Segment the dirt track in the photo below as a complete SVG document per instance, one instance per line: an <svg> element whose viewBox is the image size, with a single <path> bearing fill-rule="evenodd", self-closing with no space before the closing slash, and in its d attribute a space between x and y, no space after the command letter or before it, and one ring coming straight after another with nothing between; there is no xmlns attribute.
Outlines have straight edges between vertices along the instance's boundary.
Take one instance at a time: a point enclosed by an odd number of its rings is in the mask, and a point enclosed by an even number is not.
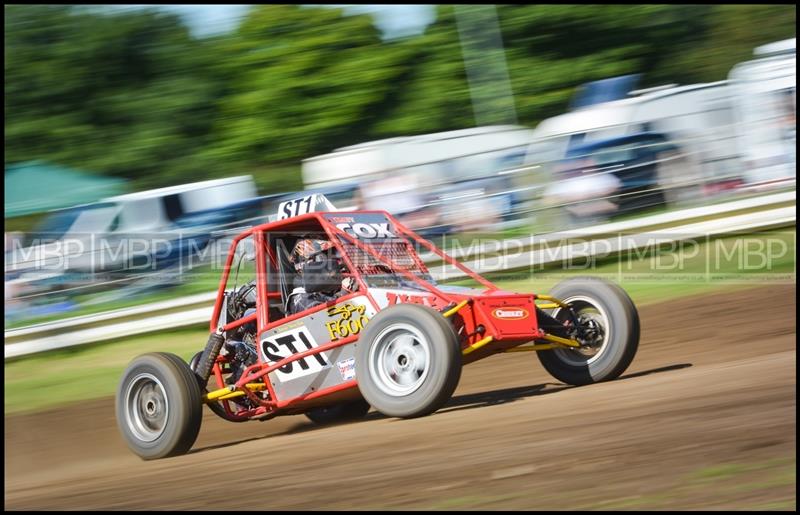
<svg viewBox="0 0 800 515"><path fill-rule="evenodd" d="M190 455L152 462L141 461L124 446L115 424L112 399L50 412L5 418L5 509L388 509L627 509L795 509L796 403L795 284L740 292L697 297L642 308L642 343L631 367L619 380L576 389L553 381L531 353L495 356L466 367L454 399L435 415L415 420L390 419L373 412L362 422L317 429L301 415L241 424L225 423L207 410L197 443Z"/></svg>

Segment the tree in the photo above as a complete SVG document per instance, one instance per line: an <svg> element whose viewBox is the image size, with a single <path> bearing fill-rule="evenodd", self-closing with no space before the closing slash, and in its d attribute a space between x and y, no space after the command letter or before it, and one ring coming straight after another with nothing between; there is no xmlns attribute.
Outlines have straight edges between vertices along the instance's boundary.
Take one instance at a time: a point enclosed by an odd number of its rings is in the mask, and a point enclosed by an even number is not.
<svg viewBox="0 0 800 515"><path fill-rule="evenodd" d="M702 37L680 45L679 51L671 53L669 60L664 63L662 75L670 75L682 78L688 82L705 82L725 80L733 66L740 62L753 59L753 49L760 45L796 36L796 5L716 5L710 12L707 18L707 30Z"/></svg>
<svg viewBox="0 0 800 515"><path fill-rule="evenodd" d="M217 159L257 167L272 163L290 163L367 137L385 99L408 64L409 54L401 49L383 45L369 15L343 16L340 9L307 8L289 5L264 5L253 9L232 38L226 42L221 65L229 85L227 94L220 104L221 116L214 128L216 143L206 152Z"/></svg>
<svg viewBox="0 0 800 515"><path fill-rule="evenodd" d="M59 6L18 5L6 7L6 162L42 159L137 180L141 187L211 175L192 165L192 157L206 141L214 115L214 87L209 81L198 44L177 16L154 11L141 11L109 14Z"/></svg>
<svg viewBox="0 0 800 515"><path fill-rule="evenodd" d="M386 137L427 133L475 126L468 85L453 7L439 5L437 9L437 18L421 37L394 44L405 46L414 56L414 65L405 76L402 90L397 91L394 105L387 108L385 115L375 127L375 134Z"/></svg>
<svg viewBox="0 0 800 515"><path fill-rule="evenodd" d="M515 5L498 7L513 89L521 122L534 125L543 119L566 111L577 86L587 82L622 75L640 73L644 75L644 86L652 79L650 75L661 66L661 57L675 40L685 39L691 35L685 23L689 13L680 6L636 5ZM692 6L696 17L706 8L701 6Z"/></svg>
<svg viewBox="0 0 800 515"><path fill-rule="evenodd" d="M252 174L264 189L278 191L303 187L298 173L301 160L344 146L381 138L429 133L516 120L527 127L566 111L577 87L586 82L631 73L642 74L642 87L673 82L687 84L725 79L733 64L752 58L753 47L795 35L796 7L775 5L497 5L498 38L493 30L495 9L485 6L437 6L437 19L422 35L383 42L369 15L344 15L342 9L280 5L254 5L234 34L195 39L178 16L154 10L116 10L84 6L11 5L5 7L6 163L40 159L136 180L135 188L152 187L230 175ZM507 78L513 97L513 113L507 95Z"/></svg>

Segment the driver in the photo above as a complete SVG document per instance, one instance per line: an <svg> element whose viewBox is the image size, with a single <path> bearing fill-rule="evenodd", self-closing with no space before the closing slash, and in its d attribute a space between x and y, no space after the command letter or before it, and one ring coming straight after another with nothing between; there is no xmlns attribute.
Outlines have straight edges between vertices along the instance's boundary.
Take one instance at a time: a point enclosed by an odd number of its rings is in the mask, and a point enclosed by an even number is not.
<svg viewBox="0 0 800 515"><path fill-rule="evenodd" d="M356 290L356 283L352 277L344 277L345 267L331 241L308 238L299 240L295 245L292 254L292 261L299 274L295 281L295 287L287 300L287 315L295 314L320 304L334 300L341 296Z"/></svg>

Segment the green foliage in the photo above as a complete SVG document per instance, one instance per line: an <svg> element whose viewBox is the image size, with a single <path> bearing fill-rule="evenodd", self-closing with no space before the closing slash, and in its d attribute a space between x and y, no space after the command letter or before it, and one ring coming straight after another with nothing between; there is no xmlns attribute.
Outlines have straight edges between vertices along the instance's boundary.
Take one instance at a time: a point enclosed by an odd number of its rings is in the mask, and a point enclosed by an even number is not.
<svg viewBox="0 0 800 515"><path fill-rule="evenodd" d="M196 42L177 16L153 11L143 11L103 14L72 10L66 7L16 5L6 7L6 163L36 159L41 159L137 180L144 186L176 182L211 174L188 164L207 141L214 116L214 87Z"/></svg>
<svg viewBox="0 0 800 515"><path fill-rule="evenodd" d="M369 15L342 17L339 10L306 8L289 5L265 5L254 8L235 36L236 44L229 47L225 67L229 88L228 94L220 102L221 117L214 129L216 137L207 154L223 160L241 160L251 167L276 162L296 162L321 150L328 150L352 142L353 132L362 134L368 129L376 109L391 89L405 59L404 52L386 52Z"/></svg>
<svg viewBox="0 0 800 515"><path fill-rule="evenodd" d="M516 5L499 7L499 13L504 41L509 57L510 73L520 119L523 123L534 125L543 119L564 112L577 86L586 82L625 74L642 73L646 85L652 72L657 71L674 42L684 40L693 36L685 24L692 17L702 17L707 8L695 5L690 12L682 6L632 5L549 5L531 6Z"/></svg>
<svg viewBox="0 0 800 515"><path fill-rule="evenodd" d="M680 52L675 52L673 61L665 65L664 73L671 73L681 77L683 69L690 69L694 72L686 78L696 81L711 81L724 80L733 66L738 63L752 58L754 47L775 41L795 37L796 33L796 6L790 5L719 5L708 16L707 36L691 47L684 45Z"/></svg>
<svg viewBox="0 0 800 515"><path fill-rule="evenodd" d="M179 17L154 10L115 10L72 6L18 5L5 6L6 164L37 159L135 180L133 188L147 188L221 176L252 174L264 193L303 188L299 172L301 160L339 147L380 138L464 128L483 123L520 123L531 126L548 117L564 112L578 84L628 73L643 73L643 87L668 82L689 83L724 79L733 65L751 57L755 46L795 35L796 5L551 5L437 6L437 19L422 35L383 42L369 15L344 16L341 9L279 5L254 5L234 34L195 39ZM508 75L513 98L503 85Z"/></svg>
<svg viewBox="0 0 800 515"><path fill-rule="evenodd" d="M384 117L375 127L375 134L385 137L419 134L474 126L470 102L469 90L462 59L456 23L452 6L438 6L436 21L428 27L424 35L408 42L403 45L414 55L413 66L405 75L402 89L397 91L394 105L388 106Z"/></svg>

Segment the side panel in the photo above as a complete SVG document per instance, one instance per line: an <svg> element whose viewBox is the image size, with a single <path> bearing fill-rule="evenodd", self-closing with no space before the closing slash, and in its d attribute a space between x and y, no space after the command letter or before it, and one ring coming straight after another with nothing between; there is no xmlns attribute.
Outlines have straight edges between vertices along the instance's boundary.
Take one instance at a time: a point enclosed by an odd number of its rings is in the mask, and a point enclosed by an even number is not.
<svg viewBox="0 0 800 515"><path fill-rule="evenodd" d="M366 296L357 296L264 332L259 339L259 355L263 363L273 364L289 356L362 332L369 321L376 313ZM284 400L341 384L355 378L353 345L350 344L292 362L269 374L269 379L279 400Z"/></svg>
<svg viewBox="0 0 800 515"><path fill-rule="evenodd" d="M484 297L476 299L477 308L485 315L497 332L494 336L496 340L504 339L529 338L535 337L538 331L538 327L533 296L519 295Z"/></svg>
<svg viewBox="0 0 800 515"><path fill-rule="evenodd" d="M433 307L440 307L446 305L447 303L438 299L437 297L427 291L406 289L378 288L370 288L370 293L382 310L389 306L401 303L416 303L426 305Z"/></svg>

